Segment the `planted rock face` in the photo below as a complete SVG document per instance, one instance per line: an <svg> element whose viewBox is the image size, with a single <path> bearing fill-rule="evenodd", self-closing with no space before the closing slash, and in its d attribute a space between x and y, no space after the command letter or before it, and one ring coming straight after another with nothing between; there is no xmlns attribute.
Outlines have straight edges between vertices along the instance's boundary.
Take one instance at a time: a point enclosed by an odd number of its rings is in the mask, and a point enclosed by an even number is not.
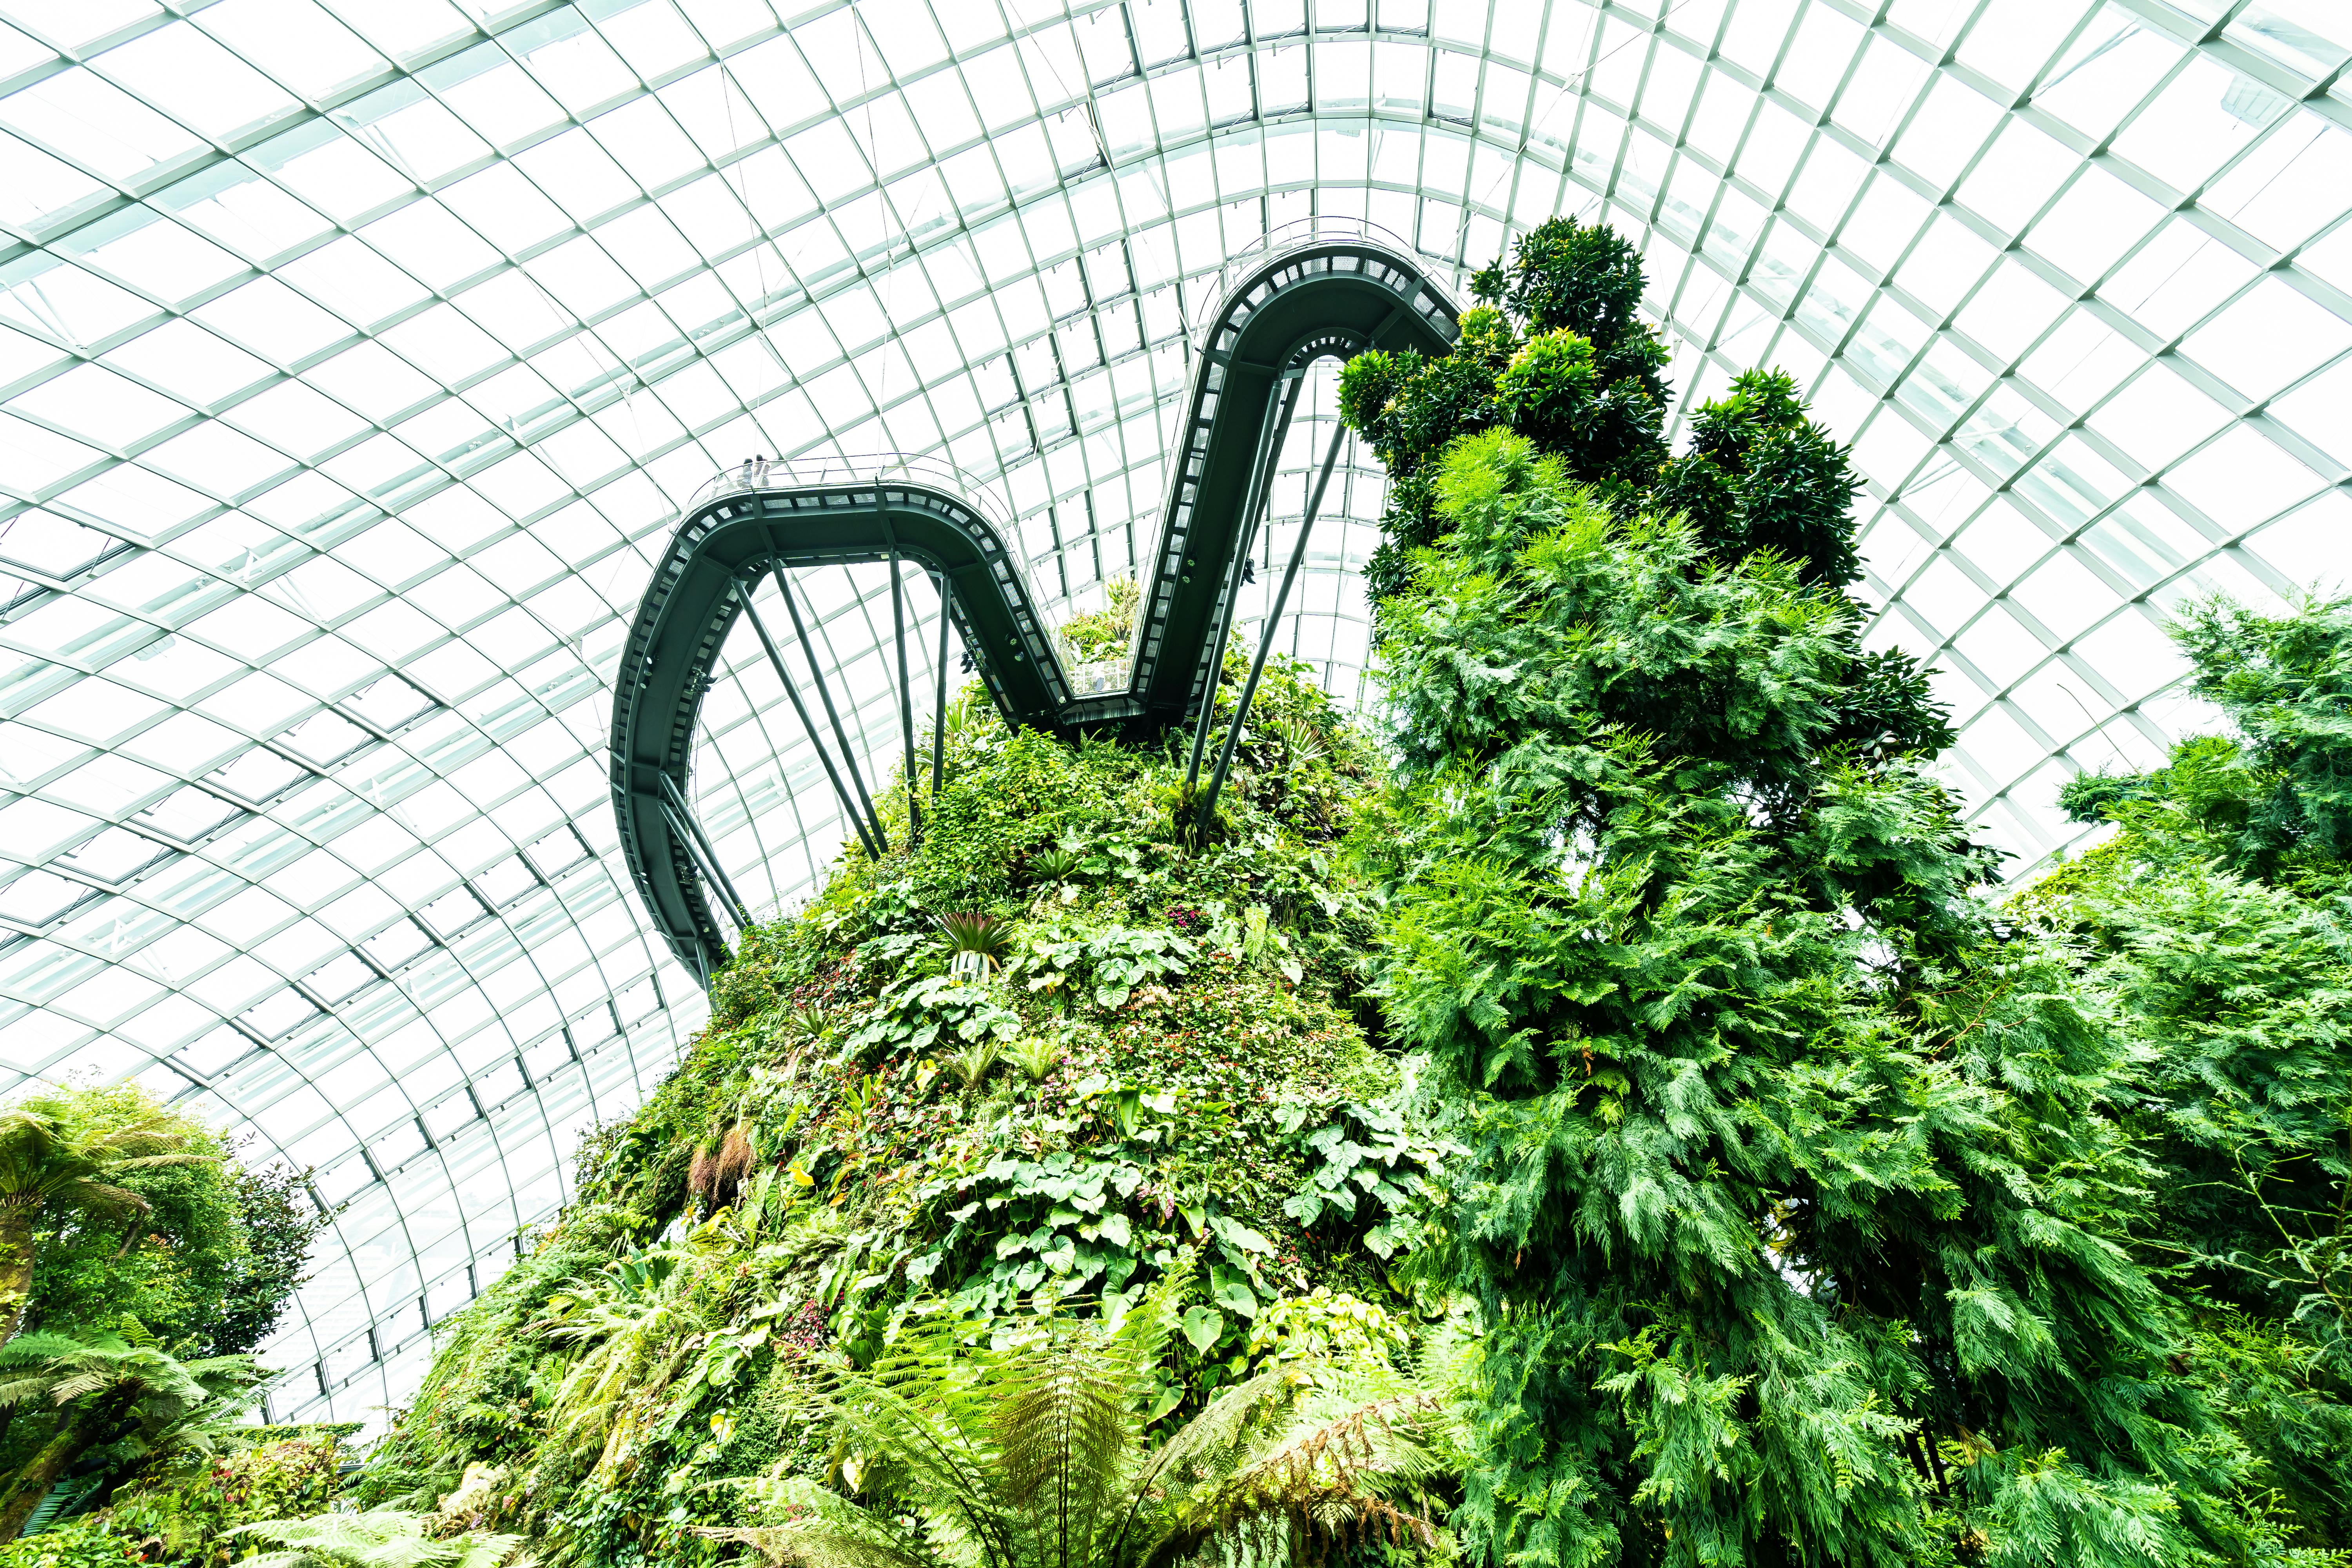
<svg viewBox="0 0 2352 1568"><path fill-rule="evenodd" d="M760 1499L787 1481L840 1475L815 1412L831 1365L870 1365L918 1314L1013 1329L1050 1309L1072 1322L1117 1320L1181 1282L1139 1418L1163 1436L1226 1390L1343 1322L1368 1329L1403 1367L1417 1321L1391 1267L1413 1238L1434 1140L1407 1133L1397 1065L1369 1035L1362 962L1372 913L1339 866L1339 846L1376 779L1370 750L1322 693L1279 664L1258 696L1214 843L1188 843L1174 822L1181 759L1107 743L1064 744L974 713L958 727L919 847L874 864L853 847L810 904L757 930L713 984L710 1026L635 1117L600 1131L580 1156L580 1200L454 1325L423 1391L370 1468L362 1495L386 1500L474 1466L498 1466L507 1495L484 1516L581 1561L691 1560L729 1549L699 1530L757 1526Z"/></svg>

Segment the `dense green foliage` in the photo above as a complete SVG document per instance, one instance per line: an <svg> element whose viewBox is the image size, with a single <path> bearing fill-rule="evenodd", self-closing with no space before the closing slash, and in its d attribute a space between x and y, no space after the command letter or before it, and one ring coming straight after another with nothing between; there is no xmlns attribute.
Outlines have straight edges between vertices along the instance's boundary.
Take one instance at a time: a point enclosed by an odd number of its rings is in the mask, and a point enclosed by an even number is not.
<svg viewBox="0 0 2352 1568"><path fill-rule="evenodd" d="M334 1511L299 1518L263 1521L239 1527L232 1535L268 1548L244 1560L256 1568L495 1568L513 1558L521 1543L519 1536L447 1530L444 1520L401 1510Z"/></svg>
<svg viewBox="0 0 2352 1568"><path fill-rule="evenodd" d="M1611 229L1559 217L1523 236L1510 258L1477 274L1473 284L1482 305L1463 317L1461 341L1444 356L1370 352L1349 362L1341 379L1340 413L1386 465L1391 481L1382 523L1386 539L1367 567L1367 586L1377 600L1403 585L1411 551L1432 542L1448 526L1434 506L1434 464L1452 441L1496 425L1519 430L1570 461L1574 472L1618 500L1631 500L1648 487L1666 455L1661 433L1667 395L1660 375L1667 351L1636 312L1643 286L1639 252Z"/></svg>
<svg viewBox="0 0 2352 1568"><path fill-rule="evenodd" d="M1185 1299L1136 1419L1157 1428L1186 1418L1300 1337L1344 1320L1411 1339L1420 1318L1390 1279L1391 1258L1414 1231L1432 1141L1409 1131L1392 1106L1399 1068L1366 1038L1360 962L1375 917L1335 860L1374 773L1366 746L1297 669L1277 667L1261 691L1216 829L1201 839L1176 832L1182 755L1005 731L992 714L968 709L950 738L945 789L926 805L921 842L876 863L851 848L808 906L753 931L712 987L713 1020L684 1062L629 1121L604 1130L582 1153L580 1201L450 1329L422 1393L372 1462L362 1499L431 1507L472 1467L491 1499L483 1524L523 1530L557 1562L696 1561L730 1550L694 1531L757 1519L751 1483L824 1479L837 1456L819 1410L831 1364L869 1364L922 1312L1011 1326L1057 1302L1078 1315L1129 1312L1190 1257Z"/></svg>
<svg viewBox="0 0 2352 1568"><path fill-rule="evenodd" d="M751 932L712 987L712 1025L642 1110L583 1150L578 1202L448 1332L426 1384L356 1489L367 1508L427 1510L426 1534L516 1531L559 1563L700 1563L744 1549L821 1568L1060 1568L1084 1562L1465 1559L1496 1568L1805 1563L2329 1568L2352 1537L2346 1251L2352 1239L2352 609L2193 609L2179 634L2232 733L2187 742L2160 771L2076 781L2065 801L2115 837L2006 903L1932 764L1952 734L1913 660L1862 650L1848 458L1778 372L1742 374L1665 449L1661 347L1637 318L1639 260L1612 233L1559 220L1488 269L1451 353L1360 357L1344 373L1341 409L1395 479L1373 581L1388 708L1381 755L1277 666L1218 821L1194 832L1170 753L1010 732L964 700L923 840L877 863L849 849L809 906ZM1132 632L1132 584L1063 633L1075 658L1114 657Z"/></svg>
<svg viewBox="0 0 2352 1568"><path fill-rule="evenodd" d="M2197 737L2176 749L2168 766L2146 776L2081 775L2062 791L2062 800L2081 821L2109 816L2144 826L2143 839L2171 838L2262 880L2338 886L2352 851L2352 601L2315 601L2294 616L2269 618L2222 600L2191 606L2178 632L2195 666L2192 689L2220 708L2237 734ZM2144 801L2153 812L2116 809Z"/></svg>
<svg viewBox="0 0 2352 1568"><path fill-rule="evenodd" d="M341 1442L353 1427L332 1428L261 1428L240 1434L241 1442L209 1452L190 1452L152 1469L114 1498L103 1518L108 1530L136 1543L146 1562L196 1561L212 1554L227 1533L248 1523L325 1510L333 1501L345 1453Z"/></svg>
<svg viewBox="0 0 2352 1568"><path fill-rule="evenodd" d="M1910 659L1860 651L1847 461L1778 374L1750 373L1696 415L1685 455L1594 443L1610 405L1580 349L1532 355L1547 300L1631 302L1640 281L1629 252L1555 224L1481 283L1518 321L1475 311L1445 361L1351 364L1346 416L1406 467L1378 616L1398 770L1391 801L1360 831L1361 860L1387 892L1381 959L1392 1031L1433 1067L1425 1089L1467 1146L1421 1270L1434 1289L1467 1289L1486 1315L1460 1528L1471 1553L1512 1563L2276 1562L2347 1539L2340 1284L2352 1120L2344 1053L2347 621L2341 605L2272 620L2217 604L2189 615L2179 636L2237 735L2189 742L2158 774L2077 781L2068 805L2123 821L2126 835L1999 918L1987 897L1993 868L1924 767L1951 737ZM1552 367L1549 401L1505 391L1513 367Z"/></svg>
<svg viewBox="0 0 2352 1568"><path fill-rule="evenodd" d="M257 1401L264 1374L247 1352L272 1327L298 1282L310 1243L322 1222L289 1174L242 1169L218 1134L161 1106L135 1086L38 1088L0 1111L0 1302L8 1335L0 1346L0 1539L34 1531L16 1552L23 1561L73 1561L75 1553L184 1562L207 1557L226 1517L217 1504L189 1510L168 1500L188 1492L188 1468L253 1446L235 1430Z"/></svg>
<svg viewBox="0 0 2352 1568"><path fill-rule="evenodd" d="M2352 842L2345 832L2346 781L2352 778L2352 604L2317 600L2287 616L2265 616L2221 601L2190 606L2178 632L2195 666L2194 684L2230 719L2234 734L2200 736L2179 744L2167 766L2141 778L2079 777L2064 796L2087 821L2103 816L2120 826L2116 837L2042 882L2018 907L2049 942L2068 947L2088 999L2127 1051L2121 1116L2147 1158L2148 1203L2134 1243L2150 1264L2171 1269L2188 1324L2183 1366L2246 1437L2302 1540L2337 1545L2352 1539L2352 1286L2345 1264L2352 1226Z"/></svg>
<svg viewBox="0 0 2352 1568"><path fill-rule="evenodd" d="M1908 758L1874 759L1826 741L1851 659L1840 602L1769 552L1728 569L1707 563L1687 522L1617 515L1514 436L1495 432L1457 447L1438 479L1450 530L1390 609L1383 651L1401 731L1401 802L1378 844L1391 886L1388 988L1393 1021L1470 1103L1468 1167L1453 1190L1451 1267L1491 1315L1465 1521L1489 1548L1547 1562L1924 1561L1975 1538L2056 1561L2230 1547L2245 1525L2224 1506L2237 1478L2210 1411L2168 1371L2178 1341L2157 1284L2123 1246L2138 1171L2128 1145L2095 1110L2110 1063L2090 1026L2028 964L1958 966L1988 941L1989 922L1969 891L1987 868L1960 835L1950 801Z"/></svg>
<svg viewBox="0 0 2352 1568"><path fill-rule="evenodd" d="M1438 498L1437 467L1455 441L1494 428L1521 434L1620 516L1683 514L1690 524L1695 560L1732 568L1760 550L1790 562L1801 583L1842 591L1861 577L1847 510L1857 487L1845 449L1809 416L1790 376L1759 369L1736 376L1728 395L1695 411L1688 451L1670 458L1661 431L1669 392L1660 376L1666 351L1635 312L1643 282L1637 250L1611 229L1559 217L1532 230L1475 282L1483 304L1463 317L1463 337L1445 356L1368 353L1350 361L1341 375L1340 414L1388 467L1391 479L1381 544L1365 574L1379 615L1410 582L1413 552L1436 543L1454 524ZM1953 739L1916 661L1897 650L1861 653L1859 605L1843 605L1844 671L1820 744L1844 742L1882 754L1935 754Z"/></svg>
<svg viewBox="0 0 2352 1568"><path fill-rule="evenodd" d="M1437 1397L1376 1354L1341 1362L1277 1357L1154 1444L1145 1437L1171 1346L1183 1326L1190 1251L1126 1310L1089 1323L1056 1316L991 1326L941 1312L913 1321L871 1365L838 1367L824 1386L824 1410L854 1457L858 1487L888 1500L884 1508L863 1508L804 1477L765 1477L751 1489L766 1521L709 1533L750 1543L775 1562L822 1568L1160 1568L1193 1562L1301 1560L1339 1544L1434 1545L1435 1527L1391 1499L1419 1503L1420 1485L1441 1471L1446 1429Z"/></svg>

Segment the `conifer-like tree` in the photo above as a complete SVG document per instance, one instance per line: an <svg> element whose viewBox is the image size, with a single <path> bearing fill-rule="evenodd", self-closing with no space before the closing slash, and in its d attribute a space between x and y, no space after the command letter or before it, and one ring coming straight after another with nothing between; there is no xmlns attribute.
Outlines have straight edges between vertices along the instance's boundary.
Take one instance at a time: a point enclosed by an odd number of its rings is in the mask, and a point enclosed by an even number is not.
<svg viewBox="0 0 2352 1568"><path fill-rule="evenodd" d="M1503 427L1526 437L1617 512L1685 513L1702 559L1733 566L1760 549L1792 561L1802 582L1843 591L1861 579L1848 509L1858 488L1845 448L1811 417L1791 376L1758 369L1736 377L1728 394L1693 411L1689 450L1671 458L1662 431L1670 390L1661 376L1668 353L1637 310L1643 285L1638 250L1608 227L1561 216L1536 227L1473 281L1480 304L1462 318L1463 336L1447 355L1370 353L1351 360L1341 375L1340 415L1386 465L1391 481L1381 543L1367 564L1366 582L1376 608L1409 584L1412 551L1434 543L1453 525L1436 501L1435 469L1453 441L1482 430ZM1861 652L1862 607L1849 602L1843 628L1851 654L1826 742L1848 742L1869 753L1934 755L1954 739L1916 660L1897 649Z"/></svg>
<svg viewBox="0 0 2352 1568"><path fill-rule="evenodd" d="M1469 1542L1491 1563L2147 1563L2253 1556L2263 1537L2236 1504L2248 1456L2171 1363L2183 1346L2181 1316L2126 1245L2145 1171L2104 1105L2116 1056L2071 997L2065 965L2031 945L2009 956L1974 889L1988 868L1919 760L1838 740L1841 694L1856 669L1849 605L1792 557L1767 549L1726 564L1688 519L1617 511L1517 435L1493 430L1459 442L1439 464L1433 493L1445 528L1384 608L1382 653L1399 744L1401 797L1371 851L1391 885L1387 998L1393 1027L1437 1067L1472 1153L1455 1183L1444 1261L1489 1315L1464 1512Z"/></svg>
<svg viewBox="0 0 2352 1568"><path fill-rule="evenodd" d="M1464 435L1496 426L1517 429L1564 458L1575 474L1622 500L1636 497L1652 482L1667 452L1660 437L1667 394L1661 374L1668 353L1637 311L1643 282L1638 250L1608 227L1559 217L1523 236L1509 258L1476 273L1472 285L1479 305L1463 317L1463 337L1447 355L1367 352L1346 365L1340 389L1341 416L1375 449L1390 476L1383 542L1367 566L1367 585L1376 601L1404 584L1411 551L1433 542L1447 525L1433 506L1433 466L1449 443Z"/></svg>

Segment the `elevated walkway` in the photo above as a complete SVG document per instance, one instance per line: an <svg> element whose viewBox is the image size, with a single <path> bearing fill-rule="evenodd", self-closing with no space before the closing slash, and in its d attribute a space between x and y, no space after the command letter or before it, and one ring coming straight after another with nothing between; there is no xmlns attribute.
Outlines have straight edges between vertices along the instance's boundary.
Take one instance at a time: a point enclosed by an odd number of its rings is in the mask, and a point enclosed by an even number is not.
<svg viewBox="0 0 2352 1568"><path fill-rule="evenodd" d="M934 732L944 703L946 629L950 619L1005 721L1066 735L1097 730L1144 739L1192 720L1193 775L1204 761L1211 705L1202 701L1229 637L1244 563L1309 364L1376 348L1442 353L1458 335L1455 307L1404 245L1364 225L1320 220L1277 232L1227 262L1193 331L1194 360L1155 548L1146 562L1134 638L1125 659L1076 666L1041 618L1042 603L985 489L943 462L897 456L752 465L723 473L692 500L643 598L617 672L611 759L621 846L640 894L677 955L706 980L727 951L720 916L740 927L749 917L692 815L688 773L701 700L723 642L747 616L777 668L857 833L878 853L882 827L808 641L791 576L803 567L891 562L901 721L912 776L918 700L908 677L903 565L917 566L940 589L939 685L927 704ZM772 578L792 626L774 626L752 601L754 586ZM788 636L801 642L817 700L787 668ZM1307 512L1310 526L1340 447L1336 433ZM1278 619L1303 556L1305 527L1271 613ZM1230 758L1230 736L1207 792L1210 804Z"/></svg>

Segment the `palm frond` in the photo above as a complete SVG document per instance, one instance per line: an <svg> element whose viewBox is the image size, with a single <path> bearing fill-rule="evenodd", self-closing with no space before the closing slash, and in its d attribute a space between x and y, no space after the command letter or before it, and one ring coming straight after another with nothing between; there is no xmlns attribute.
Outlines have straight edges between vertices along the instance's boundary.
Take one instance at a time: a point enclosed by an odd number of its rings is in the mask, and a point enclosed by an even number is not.
<svg viewBox="0 0 2352 1568"><path fill-rule="evenodd" d="M954 1532L1008 1549L1015 1527L995 1480L992 1447L984 1440L975 1441L959 1405L936 1405L928 1412L892 1387L869 1380L859 1380L853 1394L845 1388L836 1394L835 1416L856 1450L876 1457L893 1489L917 1499Z"/></svg>
<svg viewBox="0 0 2352 1568"><path fill-rule="evenodd" d="M1041 1082L1060 1061L1064 1053L1060 1043L1044 1036L1029 1036L1017 1040L1005 1051L1005 1056L1017 1066L1032 1082Z"/></svg>

